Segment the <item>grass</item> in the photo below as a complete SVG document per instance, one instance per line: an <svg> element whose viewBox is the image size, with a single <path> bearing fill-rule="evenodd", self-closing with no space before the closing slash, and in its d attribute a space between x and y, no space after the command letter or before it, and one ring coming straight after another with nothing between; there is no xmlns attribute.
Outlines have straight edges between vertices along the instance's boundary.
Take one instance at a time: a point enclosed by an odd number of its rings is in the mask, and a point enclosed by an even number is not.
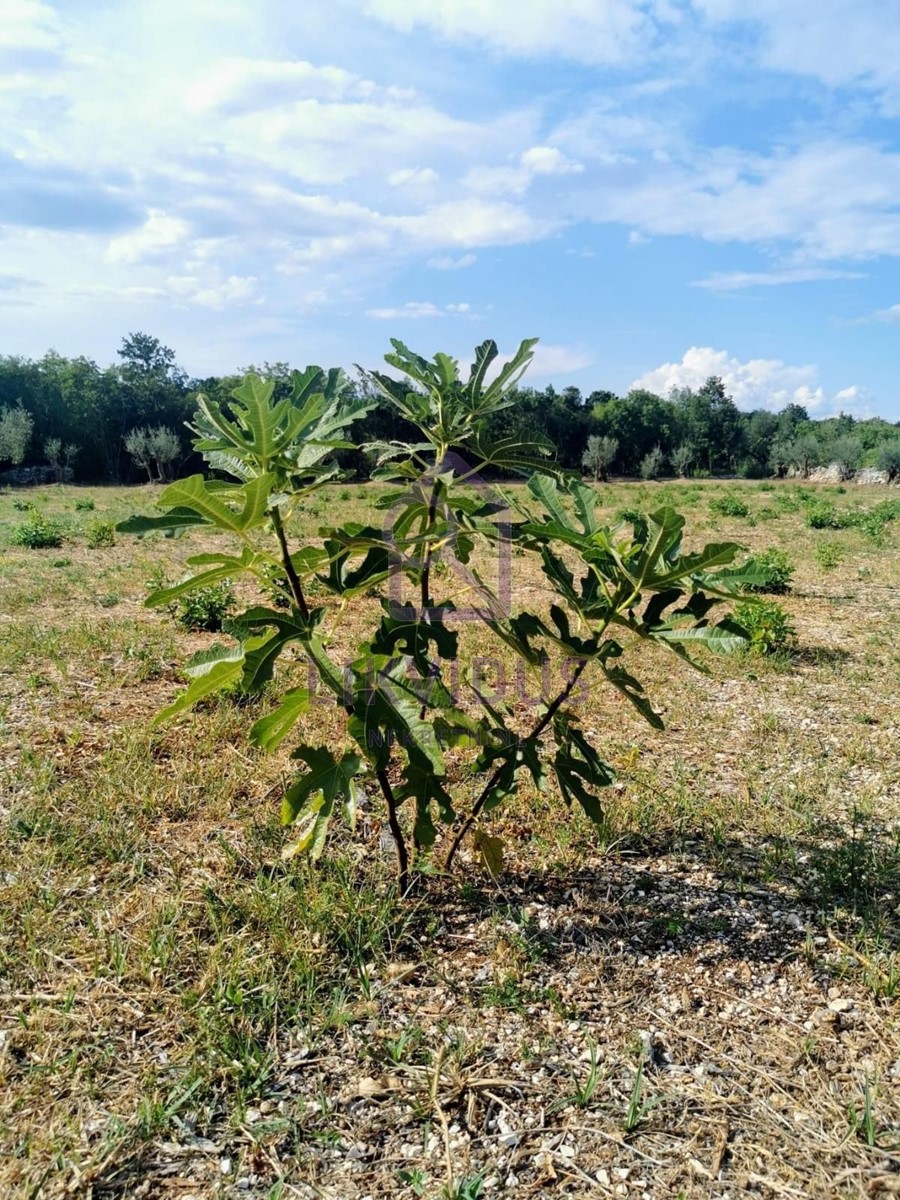
<svg viewBox="0 0 900 1200"><path fill-rule="evenodd" d="M471 858L454 880L433 871L414 905L397 903L377 803L363 805L357 834L340 836L318 870L282 860L278 802L290 751L265 759L247 745L248 705L224 697L169 727L150 729L150 718L180 687L179 663L216 636L184 629L166 612L142 607L151 577L179 578L188 556L217 546L211 537L90 544L90 529L151 507L156 489L52 487L0 497L0 1195L133 1195L177 1177L194 1196L480 1195L551 1184L574 1195L600 1172L626 1168L649 1195L696 1194L696 1161L737 1191L752 1177L770 1180L772 1194L835 1195L844 1184L864 1192L896 1142L900 1111L889 1071L900 1055L894 1005L900 990L900 774L896 758L900 628L896 575L900 522L888 520L873 539L864 514L882 512L883 490L851 487L839 502L860 519L822 533L805 522L817 488L694 481L599 487L607 518L666 501L686 509L690 538L733 537L754 553L786 552L794 569L790 592L779 599L798 635L791 654L709 661L711 676L692 673L653 648L641 667L669 730L656 736L602 687L586 695L584 717L619 776L606 796L603 837L549 793L525 792L522 804L490 819L506 846L507 870L496 885ZM23 497L66 532L63 551L15 545ZM328 519L363 520L379 488L357 485L328 492ZM669 1066L634 1060L635 1028L654 1031ZM310 740L341 736L331 709L312 707ZM541 589L541 574L516 557L517 589ZM487 635L471 630L471 653L495 653ZM344 622L335 637L348 651L359 630Z"/></svg>

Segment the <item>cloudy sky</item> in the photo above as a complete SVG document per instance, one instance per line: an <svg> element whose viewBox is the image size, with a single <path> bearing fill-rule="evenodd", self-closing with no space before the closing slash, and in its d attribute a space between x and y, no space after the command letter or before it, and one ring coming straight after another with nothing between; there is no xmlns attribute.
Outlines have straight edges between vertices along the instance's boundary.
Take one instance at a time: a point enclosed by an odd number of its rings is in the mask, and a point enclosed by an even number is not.
<svg viewBox="0 0 900 1200"><path fill-rule="evenodd" d="M545 0L57 0L0 0L0 353L85 353L106 363L127 331L145 329L174 347L187 371L200 376L266 360L376 365L393 335L428 354L439 348L463 356L488 335L509 350L524 335L542 338L532 381L623 391L637 382L659 391L722 374L741 407L801 401L816 415L845 411L900 417L900 0Z"/></svg>

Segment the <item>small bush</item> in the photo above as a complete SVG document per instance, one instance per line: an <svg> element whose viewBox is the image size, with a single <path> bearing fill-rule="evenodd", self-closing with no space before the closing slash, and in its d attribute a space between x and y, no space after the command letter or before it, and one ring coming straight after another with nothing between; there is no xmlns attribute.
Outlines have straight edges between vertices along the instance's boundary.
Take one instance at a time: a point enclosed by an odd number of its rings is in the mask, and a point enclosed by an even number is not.
<svg viewBox="0 0 900 1200"><path fill-rule="evenodd" d="M616 520L633 524L637 521L644 519L641 511L635 508L629 507L625 507L616 510L614 514Z"/></svg>
<svg viewBox="0 0 900 1200"><path fill-rule="evenodd" d="M86 543L89 549L96 549L115 546L115 526L112 521L95 520L88 523L85 532Z"/></svg>
<svg viewBox="0 0 900 1200"><path fill-rule="evenodd" d="M833 504L828 501L819 500L813 503L808 507L805 519L808 527L814 529L837 529L842 527L842 523Z"/></svg>
<svg viewBox="0 0 900 1200"><path fill-rule="evenodd" d="M62 527L59 523L40 514L35 512L28 520L18 525L13 529L11 540L14 545L32 549L49 548L55 548L62 545L64 536Z"/></svg>
<svg viewBox="0 0 900 1200"><path fill-rule="evenodd" d="M761 492L770 492L775 490L775 485L770 482L761 482L758 487L757 490Z"/></svg>
<svg viewBox="0 0 900 1200"><path fill-rule="evenodd" d="M184 628L194 631L216 632L221 630L224 621L233 610L236 604L232 585L228 581L200 589L179 599L177 609L177 620Z"/></svg>
<svg viewBox="0 0 900 1200"><path fill-rule="evenodd" d="M24 512L29 512L34 511L34 505L32 501L17 498L13 500L13 506L17 511Z"/></svg>
<svg viewBox="0 0 900 1200"><path fill-rule="evenodd" d="M775 601L744 601L736 606L734 612L735 619L746 631L750 640L747 653L769 655L790 651L796 643L796 631L784 607Z"/></svg>
<svg viewBox="0 0 900 1200"><path fill-rule="evenodd" d="M84 497L77 500L74 507L76 511L94 511L96 505L92 497Z"/></svg>
<svg viewBox="0 0 900 1200"><path fill-rule="evenodd" d="M788 555L774 546L751 558L752 565L762 577L762 582L747 589L747 591L772 594L786 594L790 589L795 569Z"/></svg>
<svg viewBox="0 0 900 1200"><path fill-rule="evenodd" d="M709 504L710 511L716 515L734 517L747 517L750 510L746 503L737 496L727 494L712 499Z"/></svg>
<svg viewBox="0 0 900 1200"><path fill-rule="evenodd" d="M823 570L831 570L840 564L844 557L844 550L840 543L832 541L824 541L815 547L814 554L818 566Z"/></svg>
<svg viewBox="0 0 900 1200"><path fill-rule="evenodd" d="M757 521L764 522L780 519L781 513L775 508L768 506L764 506L757 511L756 516Z"/></svg>

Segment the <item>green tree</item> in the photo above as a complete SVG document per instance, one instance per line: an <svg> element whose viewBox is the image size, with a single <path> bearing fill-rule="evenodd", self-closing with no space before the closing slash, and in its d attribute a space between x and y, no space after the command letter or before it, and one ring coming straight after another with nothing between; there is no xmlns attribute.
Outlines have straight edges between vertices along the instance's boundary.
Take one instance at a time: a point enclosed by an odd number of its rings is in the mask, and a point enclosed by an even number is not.
<svg viewBox="0 0 900 1200"><path fill-rule="evenodd" d="M15 466L22 463L32 435L33 421L31 414L20 406L13 408L3 406L0 410L0 462L6 461Z"/></svg>
<svg viewBox="0 0 900 1200"><path fill-rule="evenodd" d="M673 468L680 477L686 478L694 461L695 453L693 446L689 443L685 442L676 447L671 456L671 459Z"/></svg>
<svg viewBox="0 0 900 1200"><path fill-rule="evenodd" d="M863 448L860 439L854 436L845 434L838 437L824 448L823 457L837 465L842 479L850 479L862 460Z"/></svg>
<svg viewBox="0 0 900 1200"><path fill-rule="evenodd" d="M618 452L618 439L593 435L588 438L587 446L582 458L582 464L593 476L595 480L605 481Z"/></svg>
<svg viewBox="0 0 900 1200"><path fill-rule="evenodd" d="M887 473L888 482L893 482L900 477L900 438L896 438L892 441L885 442L879 450L875 465L877 469Z"/></svg>

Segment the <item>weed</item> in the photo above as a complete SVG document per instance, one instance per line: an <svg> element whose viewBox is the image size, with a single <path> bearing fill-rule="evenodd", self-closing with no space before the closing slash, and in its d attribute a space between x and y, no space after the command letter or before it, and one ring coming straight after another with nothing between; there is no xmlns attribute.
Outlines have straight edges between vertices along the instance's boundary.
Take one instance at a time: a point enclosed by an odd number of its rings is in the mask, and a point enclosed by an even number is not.
<svg viewBox="0 0 900 1200"><path fill-rule="evenodd" d="M11 541L15 545L31 549L54 548L61 546L64 539L63 527L56 521L34 511L28 520L14 527L11 536Z"/></svg>
<svg viewBox="0 0 900 1200"><path fill-rule="evenodd" d="M832 570L842 562L844 557L844 547L837 541L823 541L814 547L814 557L819 567L825 571Z"/></svg>
<svg viewBox="0 0 900 1200"><path fill-rule="evenodd" d="M576 1081L574 1090L569 1098L570 1102L583 1109L588 1108L594 1100L602 1075L599 1063L599 1053L597 1044L590 1038L588 1042L589 1064L588 1071L583 1081Z"/></svg>
<svg viewBox="0 0 900 1200"><path fill-rule="evenodd" d="M865 1079L863 1087L863 1106L860 1110L853 1101L848 1107L848 1119L851 1135L861 1140L870 1148L874 1149L876 1145L876 1129L872 1091L869 1079Z"/></svg>
<svg viewBox="0 0 900 1200"><path fill-rule="evenodd" d="M85 537L88 548L95 549L115 546L115 525L113 521L99 520L93 520L86 526Z"/></svg>
<svg viewBox="0 0 900 1200"><path fill-rule="evenodd" d="M761 553L753 556L750 564L755 572L760 578L760 582L746 588L750 592L776 594L783 594L789 592L795 569L788 555L783 551L775 547L771 547Z"/></svg>
<svg viewBox="0 0 900 1200"><path fill-rule="evenodd" d="M709 509L713 514L721 516L746 518L750 511L748 505L738 497L732 494L726 494L722 496L713 498L709 503Z"/></svg>
<svg viewBox="0 0 900 1200"><path fill-rule="evenodd" d="M441 1191L441 1200L480 1200L483 1195L483 1175L467 1176L464 1180L448 1182Z"/></svg>
<svg viewBox="0 0 900 1200"><path fill-rule="evenodd" d="M644 1063L642 1059L637 1068L625 1114L624 1127L626 1134L631 1134L641 1125L658 1102L657 1100L644 1098L643 1091Z"/></svg>
<svg viewBox="0 0 900 1200"><path fill-rule="evenodd" d="M762 655L773 655L791 650L796 643L796 630L787 612L779 603L772 601L747 601L737 604L734 611L735 620L748 633L750 643L747 652Z"/></svg>
<svg viewBox="0 0 900 1200"><path fill-rule="evenodd" d="M75 511L94 511L95 507L95 503L92 497L82 497L75 501Z"/></svg>
<svg viewBox="0 0 900 1200"><path fill-rule="evenodd" d="M178 599L177 620L184 628L194 631L216 632L221 630L224 622L235 607L234 587L227 580L194 591Z"/></svg>

